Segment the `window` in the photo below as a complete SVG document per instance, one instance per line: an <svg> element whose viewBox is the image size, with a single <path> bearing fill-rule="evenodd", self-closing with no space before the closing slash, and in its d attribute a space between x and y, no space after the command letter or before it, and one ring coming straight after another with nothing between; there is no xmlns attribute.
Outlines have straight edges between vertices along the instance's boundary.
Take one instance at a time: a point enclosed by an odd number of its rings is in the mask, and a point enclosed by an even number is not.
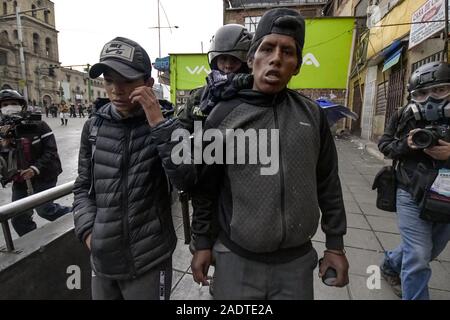
<svg viewBox="0 0 450 320"><path fill-rule="evenodd" d="M68 73L66 76L67 81L70 82L71 77Z"/></svg>
<svg viewBox="0 0 450 320"><path fill-rule="evenodd" d="M244 20L246 29L250 32L255 32L258 24L261 18L261 16L249 16L244 18L246 19Z"/></svg>
<svg viewBox="0 0 450 320"><path fill-rule="evenodd" d="M49 12L46 10L44 10L44 17L45 23L49 23Z"/></svg>
<svg viewBox="0 0 450 320"><path fill-rule="evenodd" d="M0 65L7 65L7 56L6 52L0 51Z"/></svg>
<svg viewBox="0 0 450 320"><path fill-rule="evenodd" d="M7 3L5 2L3 2L3 15L7 15Z"/></svg>
<svg viewBox="0 0 450 320"><path fill-rule="evenodd" d="M3 43L9 43L9 36L7 31L5 30L0 33L0 42Z"/></svg>
<svg viewBox="0 0 450 320"><path fill-rule="evenodd" d="M32 16L36 18L36 11L32 11L31 14L32 12ZM31 7L32 10L35 10L36 8L35 4L34 6L33 4Z"/></svg>
<svg viewBox="0 0 450 320"><path fill-rule="evenodd" d="M97 97L101 97L101 92L99 91L97 91Z"/></svg>
<svg viewBox="0 0 450 320"><path fill-rule="evenodd" d="M17 41L18 37L18 32L19 31L15 30L13 32L14 39L16 39Z"/></svg>
<svg viewBox="0 0 450 320"><path fill-rule="evenodd" d="M17 1L14 1L13 4L15 14L17 10Z"/></svg>
<svg viewBox="0 0 450 320"><path fill-rule="evenodd" d="M388 82L389 81L384 81L386 82L381 83L378 85L376 101L375 115L384 115L386 112L387 100Z"/></svg>
<svg viewBox="0 0 450 320"><path fill-rule="evenodd" d="M50 38L46 38L45 43L45 49L46 57L51 58L52 54L51 38L50 40Z"/></svg>
<svg viewBox="0 0 450 320"><path fill-rule="evenodd" d="M38 34L37 33L33 33L33 51L35 54L39 54L40 52L40 38Z"/></svg>

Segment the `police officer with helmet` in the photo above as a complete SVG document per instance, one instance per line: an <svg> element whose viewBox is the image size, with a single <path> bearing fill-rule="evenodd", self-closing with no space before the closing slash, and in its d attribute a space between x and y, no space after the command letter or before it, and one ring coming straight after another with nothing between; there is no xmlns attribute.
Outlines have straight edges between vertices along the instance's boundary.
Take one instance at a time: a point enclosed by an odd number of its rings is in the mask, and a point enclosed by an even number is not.
<svg viewBox="0 0 450 320"><path fill-rule="evenodd" d="M58 176L62 171L61 164L58 154L55 138L49 126L43 121L26 112L27 104L23 96L15 90L6 89L0 91L0 155L2 163L2 184L5 185L12 181L12 202L21 199L33 193L37 193L56 186ZM29 210L11 220L13 226L19 237L37 228L32 216L34 211ZM49 202L36 208L38 215L50 221L54 220L71 211L72 208Z"/></svg>
<svg viewBox="0 0 450 320"><path fill-rule="evenodd" d="M227 24L218 29L212 39L210 49L208 52L208 60L212 73L208 76L207 81L209 84L192 91L186 105L180 107L177 116L184 127L192 133L194 129L194 121L200 121L204 122L211 111L211 107L202 107L201 103L207 99L208 93L217 83L215 83L215 71L223 75L238 74L248 74L249 70L246 60L247 53L251 42L252 36L245 27L237 24Z"/></svg>
<svg viewBox="0 0 450 320"><path fill-rule="evenodd" d="M398 225L401 237L401 244L391 251L387 251L381 267L382 276L396 289L396 293L406 300L417 299L429 299L428 283L431 276L430 262L442 252L450 239L450 98L450 64L442 62L432 62L419 67L411 76L408 88L410 99L410 103L393 114L378 145L380 151L387 157L395 160L398 164L396 168L396 177L397 189L396 202Z"/></svg>

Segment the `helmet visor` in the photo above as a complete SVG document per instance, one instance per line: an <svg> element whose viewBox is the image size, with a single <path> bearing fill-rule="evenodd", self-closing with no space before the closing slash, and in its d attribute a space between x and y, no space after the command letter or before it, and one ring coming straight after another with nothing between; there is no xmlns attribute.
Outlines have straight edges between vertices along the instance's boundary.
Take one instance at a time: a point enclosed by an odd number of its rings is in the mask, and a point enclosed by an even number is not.
<svg viewBox="0 0 450 320"><path fill-rule="evenodd" d="M424 102L429 98L431 97L439 100L444 99L450 96L450 83L443 83L445 84L440 84L424 88L416 89L418 90L413 90L411 93L411 100L419 103Z"/></svg>

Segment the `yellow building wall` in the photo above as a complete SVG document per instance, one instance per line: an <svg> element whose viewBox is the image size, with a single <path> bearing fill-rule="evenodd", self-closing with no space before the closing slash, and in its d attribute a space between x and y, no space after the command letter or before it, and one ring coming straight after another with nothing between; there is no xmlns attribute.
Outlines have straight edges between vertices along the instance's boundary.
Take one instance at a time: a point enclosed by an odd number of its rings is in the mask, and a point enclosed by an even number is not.
<svg viewBox="0 0 450 320"><path fill-rule="evenodd" d="M348 1L340 6L337 12L337 16L347 17L349 16L353 16L353 0L348 0Z"/></svg>
<svg viewBox="0 0 450 320"><path fill-rule="evenodd" d="M412 15L415 11L428 1L426 0L405 0L389 12L375 27L371 29L370 33L367 57L369 59L388 46L395 40L406 35L410 32L410 25L393 26L385 27L379 27L379 26L404 23L411 23Z"/></svg>

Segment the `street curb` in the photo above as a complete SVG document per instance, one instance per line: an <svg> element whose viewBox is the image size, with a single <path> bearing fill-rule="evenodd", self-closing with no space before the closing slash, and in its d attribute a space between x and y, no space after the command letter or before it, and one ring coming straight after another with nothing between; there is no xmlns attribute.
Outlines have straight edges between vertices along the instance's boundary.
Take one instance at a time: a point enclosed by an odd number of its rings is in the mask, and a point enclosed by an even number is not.
<svg viewBox="0 0 450 320"><path fill-rule="evenodd" d="M392 162L388 159L386 159L384 155L379 151L378 146L377 144L371 141L366 140L359 138L361 137L351 136L351 141L355 144L361 149L365 152L371 155L377 159L385 163L385 164L389 164Z"/></svg>

